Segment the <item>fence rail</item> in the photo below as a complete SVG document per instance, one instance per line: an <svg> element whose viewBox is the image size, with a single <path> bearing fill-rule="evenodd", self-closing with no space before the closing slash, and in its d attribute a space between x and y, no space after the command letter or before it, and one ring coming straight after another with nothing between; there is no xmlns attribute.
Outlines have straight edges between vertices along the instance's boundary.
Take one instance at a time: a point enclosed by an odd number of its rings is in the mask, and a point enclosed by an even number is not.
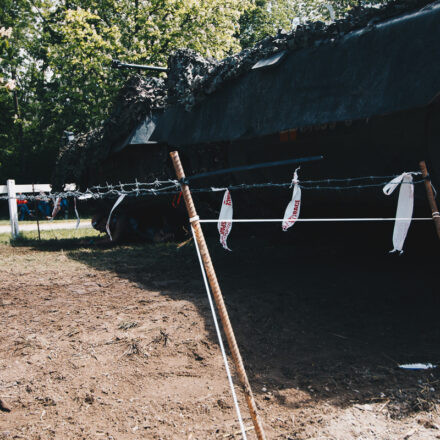
<svg viewBox="0 0 440 440"><path fill-rule="evenodd" d="M42 192L49 193L53 190L50 184L26 184L16 185L16 184L14 179L9 179L6 185L0 185L0 194L8 194L8 200L11 229L11 234L14 239L19 235L19 229L17 205L17 194L38 193ZM76 184L65 184L64 191L72 191L76 190Z"/></svg>

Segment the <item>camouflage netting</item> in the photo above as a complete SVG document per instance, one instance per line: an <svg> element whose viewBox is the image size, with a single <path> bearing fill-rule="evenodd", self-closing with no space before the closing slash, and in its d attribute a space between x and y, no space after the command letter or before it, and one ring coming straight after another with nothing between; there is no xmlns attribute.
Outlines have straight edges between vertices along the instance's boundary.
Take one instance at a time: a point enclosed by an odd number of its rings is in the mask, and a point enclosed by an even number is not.
<svg viewBox="0 0 440 440"><path fill-rule="evenodd" d="M169 95L168 104L180 103L188 111L210 94L217 90L225 83L240 76L251 69L255 63L280 51L294 51L323 44L334 44L347 33L359 29L373 30L375 25L380 22L413 10L417 10L429 4L433 4L432 0L399 0L380 7L361 7L353 8L344 19L337 20L328 25L320 21L312 22L297 26L294 30L287 32L283 30L279 31L277 35L268 37L257 43L253 48L247 49L219 61L204 58L192 50L178 50L170 56L168 64L169 70L167 85Z"/></svg>
<svg viewBox="0 0 440 440"><path fill-rule="evenodd" d="M167 104L171 105L180 103L185 105L190 108L195 104L196 100L194 96L196 90L202 91L205 78L211 75L214 69L220 63L212 58L205 58L195 51L188 49L179 49L172 54L168 60L168 72L166 84L168 92Z"/></svg>
<svg viewBox="0 0 440 440"><path fill-rule="evenodd" d="M61 150L53 182L58 187L64 182L71 181L80 182L87 168L91 169L107 157L114 146L126 139L135 127L154 109L162 109L171 105L182 105L188 112L209 95L220 88L229 81L239 77L251 69L256 62L283 50L294 51L323 44L334 44L347 33L357 29L373 30L375 25L380 22L413 10L417 10L433 3L432 0L397 0L380 8L370 7L353 8L347 16L328 25L318 21L300 25L290 32L279 31L277 35L263 39L253 47L219 61L211 58L205 58L192 50L180 49L173 53L168 60L168 77L166 81L151 77L145 78L138 75L131 78L121 91L115 102L114 109L108 121L101 127L78 137L66 147Z"/></svg>
<svg viewBox="0 0 440 440"><path fill-rule="evenodd" d="M151 77L146 78L139 75L135 75L129 79L116 98L110 118L100 127L87 133L76 136L75 140L61 149L52 181L54 188L60 189L63 183L72 181L77 183L81 182L86 169L93 169L104 159L108 156L112 149L127 138L134 128L154 110L163 109L165 106L166 92L163 79Z"/></svg>

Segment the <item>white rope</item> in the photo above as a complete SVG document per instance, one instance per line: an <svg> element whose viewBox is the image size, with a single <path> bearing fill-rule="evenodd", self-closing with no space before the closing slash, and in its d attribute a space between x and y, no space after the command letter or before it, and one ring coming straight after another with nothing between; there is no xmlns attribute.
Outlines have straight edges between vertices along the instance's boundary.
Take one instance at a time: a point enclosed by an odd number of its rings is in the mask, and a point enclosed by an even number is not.
<svg viewBox="0 0 440 440"><path fill-rule="evenodd" d="M387 221L404 220L425 221L432 220L432 217L424 218L398 218L392 217L390 218L300 218L295 220L295 222L349 222L372 221ZM260 223L279 222L283 222L283 219L231 219L227 222L246 223ZM202 223L218 223L218 219L200 219L199 222Z"/></svg>
<svg viewBox="0 0 440 440"><path fill-rule="evenodd" d="M204 268L201 256L199 247L196 239L194 229L191 224L192 233L200 265L205 286L211 310L218 339L224 363L235 407L243 438L243 440L247 440L246 433L237 398L229 367L228 361L224 347L215 309L212 298L208 282Z"/></svg>

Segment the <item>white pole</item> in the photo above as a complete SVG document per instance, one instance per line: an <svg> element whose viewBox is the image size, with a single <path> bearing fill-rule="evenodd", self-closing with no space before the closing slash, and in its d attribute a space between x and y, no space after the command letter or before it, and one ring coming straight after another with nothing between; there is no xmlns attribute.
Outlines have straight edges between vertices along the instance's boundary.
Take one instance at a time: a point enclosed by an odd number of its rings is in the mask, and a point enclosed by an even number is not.
<svg viewBox="0 0 440 440"><path fill-rule="evenodd" d="M8 196L9 212L10 216L11 230L12 238L18 237L19 233L17 206L16 193L15 180L9 179L7 182Z"/></svg>

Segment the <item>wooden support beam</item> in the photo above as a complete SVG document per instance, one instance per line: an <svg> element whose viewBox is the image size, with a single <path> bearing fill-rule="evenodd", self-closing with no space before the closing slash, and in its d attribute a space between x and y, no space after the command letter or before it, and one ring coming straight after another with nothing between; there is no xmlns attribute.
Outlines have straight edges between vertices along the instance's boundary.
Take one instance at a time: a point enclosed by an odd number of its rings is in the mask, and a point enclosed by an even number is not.
<svg viewBox="0 0 440 440"><path fill-rule="evenodd" d="M265 440L266 438L249 382L247 376L230 321L216 275L201 227L189 187L187 184L181 183L181 188L187 209L190 218L190 222L193 227L207 276L219 314L232 356L238 377L242 385L246 400L258 440ZM185 175L177 150L170 153L178 180L184 182Z"/></svg>
<svg viewBox="0 0 440 440"><path fill-rule="evenodd" d="M420 169L425 180L424 182L428 200L430 206L432 217L434 222L438 237L440 240L440 215L438 207L435 198L433 189L427 168L425 161L421 161L419 164Z"/></svg>

